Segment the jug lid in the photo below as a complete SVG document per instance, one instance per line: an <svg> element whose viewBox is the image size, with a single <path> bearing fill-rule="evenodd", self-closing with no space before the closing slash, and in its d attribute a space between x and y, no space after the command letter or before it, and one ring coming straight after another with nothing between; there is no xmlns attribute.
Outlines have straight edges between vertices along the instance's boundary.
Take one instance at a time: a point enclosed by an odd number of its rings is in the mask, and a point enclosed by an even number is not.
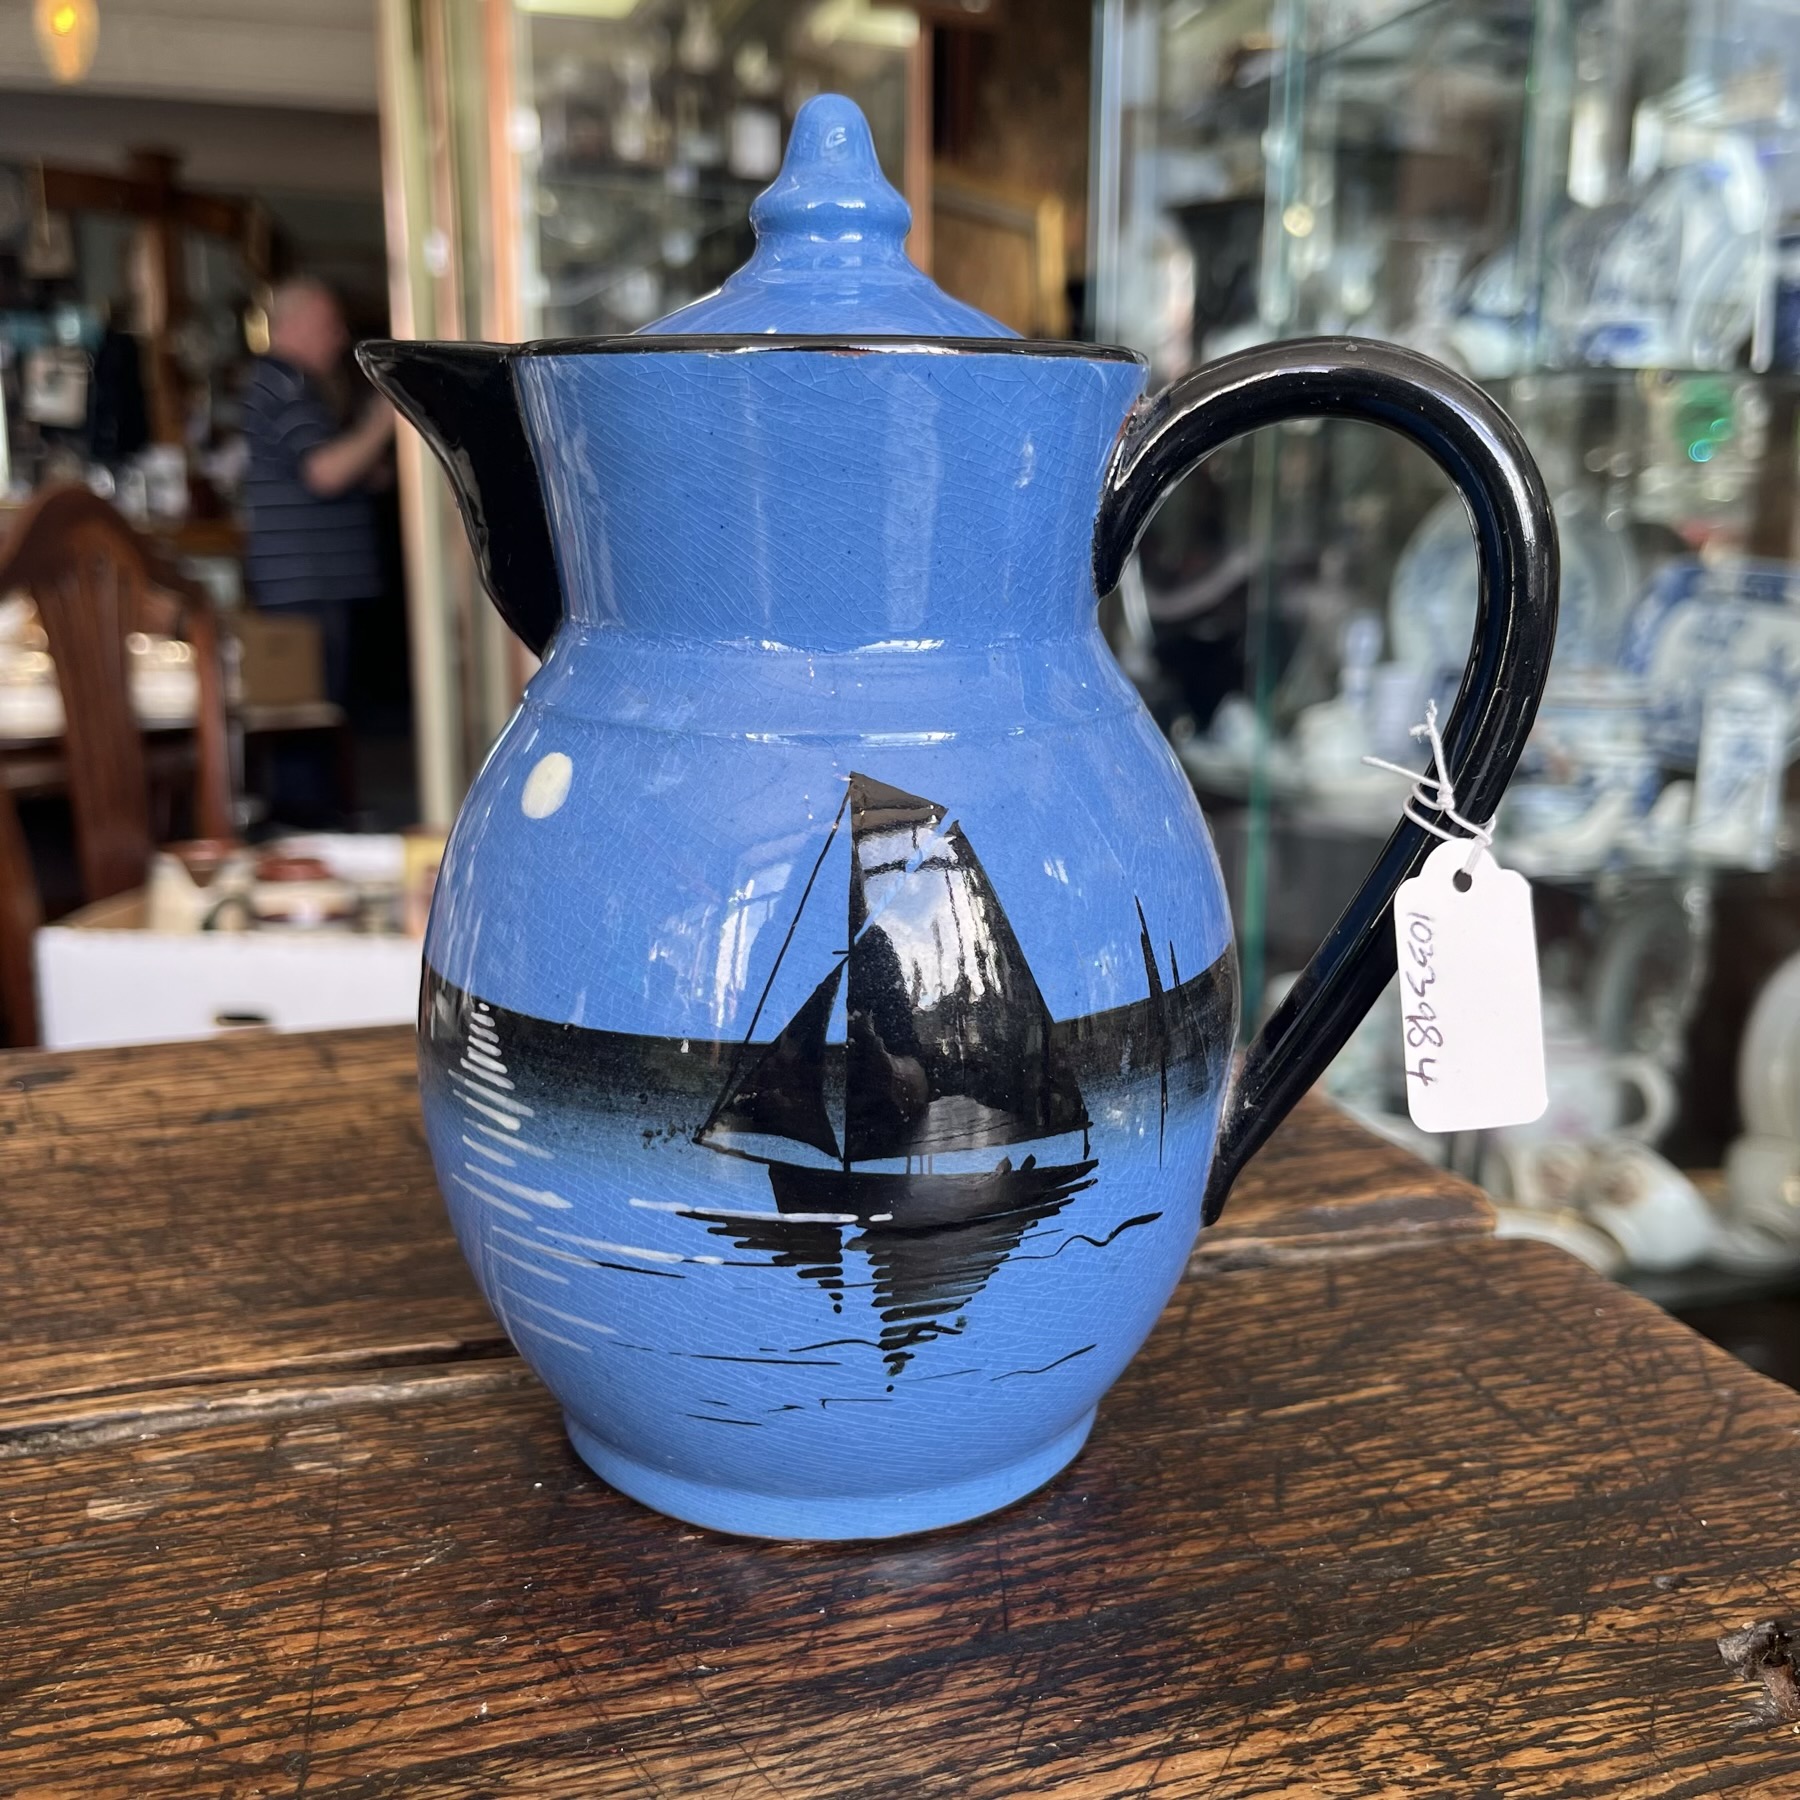
<svg viewBox="0 0 1800 1800"><path fill-rule="evenodd" d="M915 337L1018 337L1017 333L982 312L946 294L909 260L903 246L912 219L909 204L882 174L866 117L850 99L823 93L806 102L796 116L781 170L749 209L757 245L749 261L712 293L642 328L642 334L901 335Z"/></svg>

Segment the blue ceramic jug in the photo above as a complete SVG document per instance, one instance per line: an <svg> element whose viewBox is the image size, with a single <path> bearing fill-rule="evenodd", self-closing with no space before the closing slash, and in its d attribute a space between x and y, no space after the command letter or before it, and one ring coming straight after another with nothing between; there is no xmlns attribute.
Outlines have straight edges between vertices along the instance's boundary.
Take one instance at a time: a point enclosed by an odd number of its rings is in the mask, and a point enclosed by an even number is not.
<svg viewBox="0 0 1800 1800"><path fill-rule="evenodd" d="M636 336L504 347L390 342L364 347L364 368L435 447L455 488L494 602L543 663L471 790L448 844L426 941L419 1049L428 1140L460 1242L496 1316L562 1405L576 1450L606 1481L669 1515L732 1533L823 1539L888 1536L963 1521L1025 1495L1076 1456L1102 1396L1147 1335L1238 1168L1334 1053L1393 972L1386 908L1431 841L1406 824L1234 1078L1236 963L1220 870L1188 782L1103 643L1094 614L1168 484L1233 435L1296 415L1345 414L1389 425L1433 454L1468 500L1484 573L1476 646L1447 735L1464 811L1492 812L1534 716L1553 640L1557 549L1543 486L1512 424L1476 387L1415 355L1367 341L1290 342L1213 364L1146 402L1142 359L1124 350L1023 340L936 289L903 255L908 207L882 178L862 115L832 95L800 112L781 175L754 205L755 258L718 292Z"/></svg>

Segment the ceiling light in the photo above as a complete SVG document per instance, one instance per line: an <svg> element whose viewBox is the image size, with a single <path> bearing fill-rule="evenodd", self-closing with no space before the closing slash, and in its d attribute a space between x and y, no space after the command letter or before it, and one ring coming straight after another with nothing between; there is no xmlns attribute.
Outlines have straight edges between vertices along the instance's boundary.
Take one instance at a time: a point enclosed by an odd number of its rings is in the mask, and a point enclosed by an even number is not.
<svg viewBox="0 0 1800 1800"><path fill-rule="evenodd" d="M96 0L35 0L34 25L40 52L47 67L56 80L63 83L79 82L89 71L97 48L99 21Z"/></svg>

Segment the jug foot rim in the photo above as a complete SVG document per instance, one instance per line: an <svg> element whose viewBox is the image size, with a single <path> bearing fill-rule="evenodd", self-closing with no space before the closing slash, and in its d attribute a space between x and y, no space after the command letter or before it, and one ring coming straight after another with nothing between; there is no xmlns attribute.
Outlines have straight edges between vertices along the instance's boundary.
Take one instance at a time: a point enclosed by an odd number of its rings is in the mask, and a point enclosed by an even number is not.
<svg viewBox="0 0 1800 1800"><path fill-rule="evenodd" d="M946 1528L988 1515L1027 1496L1067 1468L1084 1445L1096 1416L1092 1408L1056 1438L1023 1459L963 1481L891 1495L856 1494L803 1497L732 1488L689 1479L646 1464L615 1449L567 1414L565 1424L571 1443L583 1462L608 1485L651 1509L688 1524L729 1535L789 1541L837 1542L893 1538Z"/></svg>

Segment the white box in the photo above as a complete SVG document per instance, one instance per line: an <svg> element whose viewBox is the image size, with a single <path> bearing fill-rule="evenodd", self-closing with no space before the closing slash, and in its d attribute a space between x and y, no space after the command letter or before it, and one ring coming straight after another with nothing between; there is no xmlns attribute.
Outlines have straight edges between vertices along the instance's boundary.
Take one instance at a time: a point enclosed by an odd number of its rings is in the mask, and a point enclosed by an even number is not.
<svg viewBox="0 0 1800 1800"><path fill-rule="evenodd" d="M200 1038L251 1025L289 1031L410 1023L415 1019L421 967L421 946L416 938L319 931L152 933L142 928L146 905L142 893L130 893L91 905L36 934L36 966L42 1042L56 1049Z"/></svg>

